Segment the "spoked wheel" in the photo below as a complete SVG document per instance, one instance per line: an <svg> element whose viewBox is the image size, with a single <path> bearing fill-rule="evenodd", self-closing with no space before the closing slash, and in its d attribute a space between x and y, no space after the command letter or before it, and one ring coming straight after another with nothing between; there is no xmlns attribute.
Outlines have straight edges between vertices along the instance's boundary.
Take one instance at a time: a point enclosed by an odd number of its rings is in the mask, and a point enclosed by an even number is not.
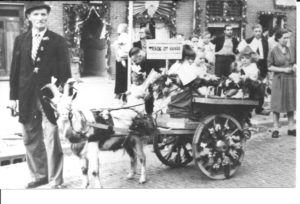
<svg viewBox="0 0 300 204"><path fill-rule="evenodd" d="M192 145L191 143L192 139L192 135L166 135L156 134L154 137L154 143L153 141L154 150L157 156L162 163L168 166L173 167L181 167L185 166L193 160L192 153Z"/></svg>
<svg viewBox="0 0 300 204"><path fill-rule="evenodd" d="M236 119L231 116L225 114L216 115L208 116L200 123L194 135L193 142L193 156L195 160L196 165L200 168L201 172L210 178L215 179L223 179L231 177L237 170L241 164L243 157L244 157L245 145L246 140L242 133L242 128L240 124Z"/></svg>

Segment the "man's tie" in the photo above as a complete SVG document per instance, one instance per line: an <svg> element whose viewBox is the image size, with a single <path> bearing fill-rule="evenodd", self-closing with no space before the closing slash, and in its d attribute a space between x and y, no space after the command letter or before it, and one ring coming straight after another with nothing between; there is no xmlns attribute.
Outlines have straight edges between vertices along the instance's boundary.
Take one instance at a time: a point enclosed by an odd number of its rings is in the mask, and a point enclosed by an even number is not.
<svg viewBox="0 0 300 204"><path fill-rule="evenodd" d="M35 61L38 49L41 41L41 37L40 34L36 34L33 39L32 44L33 44L32 47L31 56L33 60L34 61Z"/></svg>

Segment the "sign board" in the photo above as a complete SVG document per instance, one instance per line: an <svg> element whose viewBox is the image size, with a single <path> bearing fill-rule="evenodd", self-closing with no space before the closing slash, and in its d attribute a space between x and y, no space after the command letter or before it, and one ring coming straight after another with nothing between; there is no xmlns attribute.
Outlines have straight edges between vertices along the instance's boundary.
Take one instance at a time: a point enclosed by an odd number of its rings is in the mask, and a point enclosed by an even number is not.
<svg viewBox="0 0 300 204"><path fill-rule="evenodd" d="M146 45L147 59L181 59L182 57L183 41L178 39L166 39L164 40L152 39L146 41Z"/></svg>

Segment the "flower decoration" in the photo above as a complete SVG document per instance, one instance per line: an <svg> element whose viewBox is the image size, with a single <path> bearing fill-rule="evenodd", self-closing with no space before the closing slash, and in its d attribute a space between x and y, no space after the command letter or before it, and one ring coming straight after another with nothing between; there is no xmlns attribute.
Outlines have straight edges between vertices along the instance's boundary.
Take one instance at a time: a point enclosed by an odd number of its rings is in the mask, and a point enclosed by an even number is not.
<svg viewBox="0 0 300 204"><path fill-rule="evenodd" d="M42 40L44 41L48 41L49 39L49 37L47 36L45 37L43 37Z"/></svg>

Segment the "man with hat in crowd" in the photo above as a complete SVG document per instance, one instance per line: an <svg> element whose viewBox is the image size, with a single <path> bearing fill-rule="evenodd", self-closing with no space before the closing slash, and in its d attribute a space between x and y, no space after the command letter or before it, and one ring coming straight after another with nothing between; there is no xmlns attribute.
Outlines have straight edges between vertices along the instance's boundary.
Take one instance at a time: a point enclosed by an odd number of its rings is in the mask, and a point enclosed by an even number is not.
<svg viewBox="0 0 300 204"><path fill-rule="evenodd" d="M30 23L30 30L16 37L14 44L13 55L10 77L10 93L11 107L15 110L19 107L19 121L22 125L23 129L23 138L26 151L26 159L33 181L27 184L26 188L34 188L49 183L52 188L61 188L63 183L63 153L59 137L55 114L53 108L47 103L43 101L41 94L41 89L45 84L50 83L52 77L57 78L56 85L63 85L71 76L69 55L67 45L65 39L61 36L49 30L47 27L48 18L51 8L42 2L28 2L25 14Z"/></svg>

